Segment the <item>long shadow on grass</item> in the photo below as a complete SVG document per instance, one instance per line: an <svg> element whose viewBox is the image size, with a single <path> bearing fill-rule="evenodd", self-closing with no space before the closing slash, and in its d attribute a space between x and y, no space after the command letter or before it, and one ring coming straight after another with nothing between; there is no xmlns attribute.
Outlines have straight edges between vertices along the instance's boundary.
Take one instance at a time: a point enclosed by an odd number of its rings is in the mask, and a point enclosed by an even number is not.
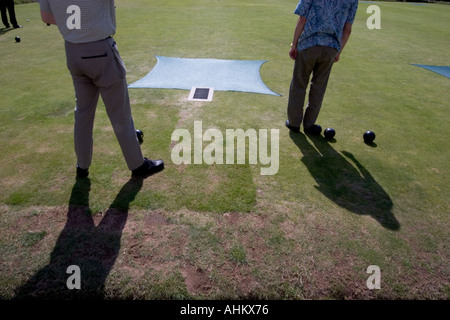
<svg viewBox="0 0 450 320"><path fill-rule="evenodd" d="M12 28L0 28L0 35L2 35L10 31L15 30Z"/></svg>
<svg viewBox="0 0 450 320"><path fill-rule="evenodd" d="M340 206L352 212L362 215L370 215L384 227L393 230L397 230L401 227L399 223L392 213L393 203L390 197L365 168L355 158L350 152L343 151L344 157L333 148L323 137L311 136L312 145L303 133L294 133L290 132L290 137L299 148L303 155L302 161L318 184L317 189L330 199Z"/></svg>
<svg viewBox="0 0 450 320"><path fill-rule="evenodd" d="M91 184L89 178L76 180L72 190L67 217L67 222L59 237L51 255L49 264L32 276L28 282L17 291L15 299L103 299L105 281L117 258L120 249L121 237L128 215L129 205L135 198L142 186L142 179L130 179L122 188L109 208L105 213L99 224L95 226L89 205L89 195ZM79 267L81 289L68 289L67 282L74 284L73 277L73 271L67 272L68 267L73 265Z"/></svg>

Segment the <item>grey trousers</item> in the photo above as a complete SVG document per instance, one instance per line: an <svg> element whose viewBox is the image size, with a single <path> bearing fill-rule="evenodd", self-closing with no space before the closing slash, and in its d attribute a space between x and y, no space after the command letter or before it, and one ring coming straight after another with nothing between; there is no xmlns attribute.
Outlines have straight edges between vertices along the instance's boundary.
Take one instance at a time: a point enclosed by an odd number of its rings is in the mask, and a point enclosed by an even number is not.
<svg viewBox="0 0 450 320"><path fill-rule="evenodd" d="M74 134L75 151L77 158L77 164L80 168L87 169L91 165L93 149L93 134L94 118L99 96L101 95L107 113L126 162L129 169L134 170L143 164L144 160L139 142L137 138L130 105L125 68L114 41L111 37L104 40L81 44L75 44L66 41L65 45L67 61L67 65L72 77L75 90L76 100Z"/></svg>
<svg viewBox="0 0 450 320"><path fill-rule="evenodd" d="M330 73L336 56L338 52L336 49L324 46L315 46L306 49L299 52L294 65L293 75L290 87L287 112L289 122L291 126L299 127L303 121L303 128L309 128L314 125L318 117L320 111L327 86ZM307 107L303 115L306 92L311 74L312 73Z"/></svg>

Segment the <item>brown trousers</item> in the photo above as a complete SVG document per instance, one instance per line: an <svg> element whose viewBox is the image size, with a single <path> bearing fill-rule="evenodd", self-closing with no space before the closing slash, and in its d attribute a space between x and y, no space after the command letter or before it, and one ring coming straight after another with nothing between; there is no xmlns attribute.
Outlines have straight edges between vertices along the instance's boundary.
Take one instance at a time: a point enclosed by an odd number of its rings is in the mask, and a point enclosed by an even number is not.
<svg viewBox="0 0 450 320"><path fill-rule="evenodd" d="M327 86L328 81L335 58L338 52L336 49L324 46L316 46L305 49L299 52L294 65L293 75L290 87L287 112L289 123L295 127L300 127L303 120L303 128L309 128L315 124L319 114ZM308 104L304 114L303 113L306 92L311 74L312 72L312 77L310 85Z"/></svg>
<svg viewBox="0 0 450 320"><path fill-rule="evenodd" d="M114 41L111 37L104 40L83 44L65 43L67 61L67 65L72 77L75 90L76 100L74 132L75 151L77 158L77 165L81 168L86 169L91 165L93 149L93 135L94 117L100 94L126 162L129 169L133 170L142 165L144 160L136 132L131 112L125 68Z"/></svg>

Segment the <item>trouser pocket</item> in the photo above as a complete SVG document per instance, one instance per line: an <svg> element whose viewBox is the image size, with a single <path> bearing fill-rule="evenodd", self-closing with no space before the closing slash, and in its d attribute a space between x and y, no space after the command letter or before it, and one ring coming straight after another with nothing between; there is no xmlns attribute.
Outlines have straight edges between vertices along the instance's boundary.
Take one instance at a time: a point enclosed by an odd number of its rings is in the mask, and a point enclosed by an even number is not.
<svg viewBox="0 0 450 320"><path fill-rule="evenodd" d="M106 57L108 56L107 52L106 52L103 54L91 56L82 56L81 59L94 59Z"/></svg>

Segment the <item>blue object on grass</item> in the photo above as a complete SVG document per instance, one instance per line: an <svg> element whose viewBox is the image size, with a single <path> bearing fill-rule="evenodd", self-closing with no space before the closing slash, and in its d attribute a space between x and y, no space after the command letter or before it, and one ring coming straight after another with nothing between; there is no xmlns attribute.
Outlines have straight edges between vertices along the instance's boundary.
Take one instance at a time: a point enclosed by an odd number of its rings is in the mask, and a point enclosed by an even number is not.
<svg viewBox="0 0 450 320"><path fill-rule="evenodd" d="M263 63L268 61L240 60L205 59L179 58L156 56L157 63L153 70L143 78L129 85L129 88L154 88L177 89L191 90L192 87L212 87L216 91L236 91L256 93L281 96L268 88L261 79L259 71Z"/></svg>
<svg viewBox="0 0 450 320"><path fill-rule="evenodd" d="M412 64L414 65L434 72L444 76L448 78L450 78L450 66L436 66L428 65Z"/></svg>

